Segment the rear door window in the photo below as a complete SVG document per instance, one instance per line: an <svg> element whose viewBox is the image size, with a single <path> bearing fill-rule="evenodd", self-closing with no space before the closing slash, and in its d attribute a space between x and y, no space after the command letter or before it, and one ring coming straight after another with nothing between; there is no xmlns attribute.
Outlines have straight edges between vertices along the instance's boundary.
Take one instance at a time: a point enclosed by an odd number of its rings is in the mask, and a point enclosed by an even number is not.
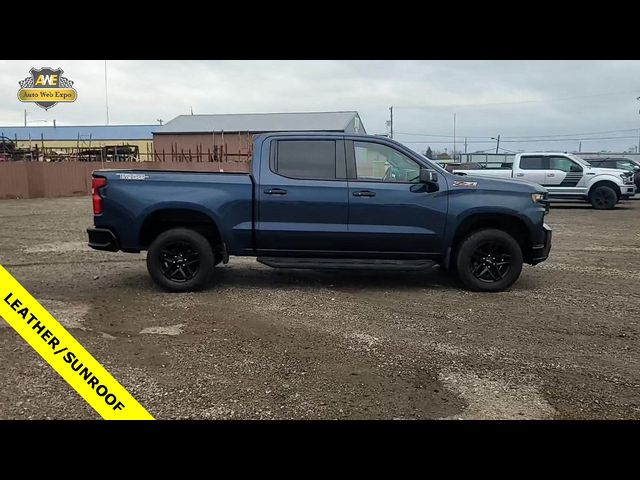
<svg viewBox="0 0 640 480"><path fill-rule="evenodd" d="M280 175L291 178L300 179L336 180L336 140L279 140L277 144L275 163L273 170Z"/></svg>
<svg viewBox="0 0 640 480"><path fill-rule="evenodd" d="M541 156L525 156L520 158L520 168L524 170L543 170L548 169L548 158Z"/></svg>

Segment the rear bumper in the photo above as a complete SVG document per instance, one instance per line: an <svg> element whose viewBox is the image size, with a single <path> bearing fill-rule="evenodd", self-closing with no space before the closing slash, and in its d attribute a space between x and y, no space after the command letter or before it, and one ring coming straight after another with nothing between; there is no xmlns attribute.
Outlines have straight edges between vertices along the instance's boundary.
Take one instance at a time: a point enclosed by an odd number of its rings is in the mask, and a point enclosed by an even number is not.
<svg viewBox="0 0 640 480"><path fill-rule="evenodd" d="M115 252L120 249L117 238L110 229L96 228L88 228L87 231L89 239L88 245L92 248L98 250L102 250Z"/></svg>
<svg viewBox="0 0 640 480"><path fill-rule="evenodd" d="M544 236L544 242L545 243L533 246L531 250L530 260L528 263L535 265L544 261L548 258L550 252L551 246L552 230L547 224L543 224Z"/></svg>

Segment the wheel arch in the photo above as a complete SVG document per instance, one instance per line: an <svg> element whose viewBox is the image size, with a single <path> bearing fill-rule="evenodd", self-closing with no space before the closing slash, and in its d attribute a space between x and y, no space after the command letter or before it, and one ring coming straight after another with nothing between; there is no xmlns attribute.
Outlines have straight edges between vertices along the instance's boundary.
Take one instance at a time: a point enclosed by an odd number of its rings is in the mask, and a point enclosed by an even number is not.
<svg viewBox="0 0 640 480"><path fill-rule="evenodd" d="M607 178L603 178L605 179L600 179L595 182L591 184L587 192L587 198L590 198L591 193L597 188L601 186L607 186L614 189L616 193L619 201L622 194L621 190L618 184L614 180Z"/></svg>
<svg viewBox="0 0 640 480"><path fill-rule="evenodd" d="M197 231L207 238L213 249L224 243L223 235L216 220L210 215L198 209L179 206L181 207L165 207L159 208L151 212L147 215L142 223L138 236L138 241L141 249L147 249L156 237L163 232L173 228L188 228Z"/></svg>
<svg viewBox="0 0 640 480"><path fill-rule="evenodd" d="M465 238L471 233L478 230L492 228L504 231L511 235L519 243L525 262L531 249L530 231L524 220L515 215L507 213L475 213L468 216L461 221L457 227L452 237L451 248L446 260L446 267L450 269L453 264L457 251L461 242Z"/></svg>

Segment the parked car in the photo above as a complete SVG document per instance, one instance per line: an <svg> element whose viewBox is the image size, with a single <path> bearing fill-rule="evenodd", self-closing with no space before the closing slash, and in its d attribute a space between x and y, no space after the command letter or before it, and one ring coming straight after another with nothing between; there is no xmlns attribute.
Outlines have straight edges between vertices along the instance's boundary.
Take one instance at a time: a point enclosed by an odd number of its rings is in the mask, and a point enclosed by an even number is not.
<svg viewBox="0 0 640 480"><path fill-rule="evenodd" d="M548 190L550 199L581 199L592 204L595 209L613 209L620 199L626 199L635 194L636 190L632 173L626 170L594 167L584 160L576 155L564 153L548 153L520 153L515 155L513 164L499 169L489 169L475 170L455 169L455 173L497 177L522 179L542 185Z"/></svg>
<svg viewBox="0 0 640 480"><path fill-rule="evenodd" d="M591 159L585 160L592 166L600 168L610 168L626 170L630 171L634 173L634 182L637 188L637 192L640 187L640 160L621 158L598 158L596 159Z"/></svg>
<svg viewBox="0 0 640 480"><path fill-rule="evenodd" d="M98 170L93 173L94 228L88 228L89 246L99 250L134 252L146 250L149 275L163 289L179 292L201 288L208 283L215 265L228 262L230 256L251 256L271 267L325 269L345 268L407 270L429 269L436 263L455 273L465 287L478 291L503 291L517 281L524 263L534 265L547 259L551 246L551 230L543 220L548 208L545 189L532 183L451 174L425 157L392 140L376 136L323 133L280 133L255 136L251 173L229 173L139 170Z"/></svg>

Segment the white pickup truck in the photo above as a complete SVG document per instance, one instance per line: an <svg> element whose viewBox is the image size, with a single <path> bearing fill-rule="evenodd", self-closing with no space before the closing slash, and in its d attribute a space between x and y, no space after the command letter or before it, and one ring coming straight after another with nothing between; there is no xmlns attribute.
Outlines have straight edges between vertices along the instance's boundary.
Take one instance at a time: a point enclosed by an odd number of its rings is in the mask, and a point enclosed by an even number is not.
<svg viewBox="0 0 640 480"><path fill-rule="evenodd" d="M529 181L543 186L548 190L550 199L582 199L590 203L597 209L612 209L620 199L627 199L634 195L636 190L633 179L633 174L624 170L593 167L583 159L573 154L543 152L545 153L520 153L515 155L513 164L503 164L502 168L465 169L463 165L454 169L454 173L477 176L507 177Z"/></svg>

